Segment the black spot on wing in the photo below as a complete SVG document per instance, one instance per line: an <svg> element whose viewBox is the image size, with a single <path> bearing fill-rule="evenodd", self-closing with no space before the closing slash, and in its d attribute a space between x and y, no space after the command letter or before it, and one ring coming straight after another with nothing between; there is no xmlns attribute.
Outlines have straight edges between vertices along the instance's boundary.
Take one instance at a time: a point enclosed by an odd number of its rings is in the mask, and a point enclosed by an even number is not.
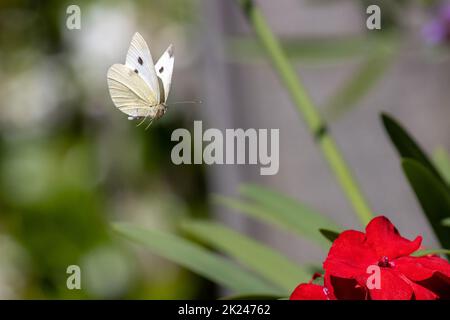
<svg viewBox="0 0 450 320"><path fill-rule="evenodd" d="M161 73L164 71L164 67L161 67L158 72Z"/></svg>
<svg viewBox="0 0 450 320"><path fill-rule="evenodd" d="M143 65L143 61L141 57L138 57L138 63L141 65Z"/></svg>
<svg viewBox="0 0 450 320"><path fill-rule="evenodd" d="M134 71L137 75L139 73L137 69L134 70Z"/></svg>

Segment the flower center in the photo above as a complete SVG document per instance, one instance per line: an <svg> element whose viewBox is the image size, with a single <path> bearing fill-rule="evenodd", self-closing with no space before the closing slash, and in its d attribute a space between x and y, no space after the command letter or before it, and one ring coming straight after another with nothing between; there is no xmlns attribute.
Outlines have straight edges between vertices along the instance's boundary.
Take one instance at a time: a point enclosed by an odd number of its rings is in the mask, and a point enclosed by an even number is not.
<svg viewBox="0 0 450 320"><path fill-rule="evenodd" d="M388 257L384 256L383 256L381 260L378 262L378 266L381 267L387 268L392 267L391 261L390 263Z"/></svg>

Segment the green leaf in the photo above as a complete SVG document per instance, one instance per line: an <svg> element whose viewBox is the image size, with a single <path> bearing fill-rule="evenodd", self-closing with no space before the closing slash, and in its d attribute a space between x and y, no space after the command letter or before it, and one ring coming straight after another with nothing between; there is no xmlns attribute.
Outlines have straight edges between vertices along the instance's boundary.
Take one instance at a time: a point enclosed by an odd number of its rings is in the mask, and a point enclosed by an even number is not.
<svg viewBox="0 0 450 320"><path fill-rule="evenodd" d="M250 198L252 202L239 200L223 197L216 197L215 199L222 204L236 210L236 212L245 214L254 217L271 224L284 228L301 236L309 238L327 250L329 247L329 242L323 238L318 229L325 228L335 230L341 230L336 224L310 208L288 197L261 187L248 185L241 188L242 194Z"/></svg>
<svg viewBox="0 0 450 320"><path fill-rule="evenodd" d="M316 277L316 278L312 280L312 284L321 285L319 286L324 286L324 279L321 275L321 277Z"/></svg>
<svg viewBox="0 0 450 320"><path fill-rule="evenodd" d="M442 225L441 221L449 217L450 215L450 196L448 190L428 168L418 161L411 159L403 159L402 164L403 170L423 209L442 246L445 247L450 247L450 233L447 228Z"/></svg>
<svg viewBox="0 0 450 320"><path fill-rule="evenodd" d="M340 233L332 230L324 229L319 229L319 232L327 239L331 242L335 242L333 241L336 240Z"/></svg>
<svg viewBox="0 0 450 320"><path fill-rule="evenodd" d="M433 159L438 171L439 171L444 180L449 184L450 184L450 156L445 149L441 148L437 148L433 154Z"/></svg>
<svg viewBox="0 0 450 320"><path fill-rule="evenodd" d="M330 121L334 121L357 106L357 104L379 81L388 69L391 64L393 54L386 54L380 50L374 54L373 54L366 59L348 81L344 82L340 89L330 97L324 107L326 116Z"/></svg>
<svg viewBox="0 0 450 320"><path fill-rule="evenodd" d="M415 252L412 254L410 255L418 257L433 254L445 254L449 255L450 254L450 250L448 249L423 249L425 250L420 250Z"/></svg>
<svg viewBox="0 0 450 320"><path fill-rule="evenodd" d="M302 266L305 270L311 274L320 273L320 274L324 274L324 271L321 265L313 264L306 264Z"/></svg>
<svg viewBox="0 0 450 320"><path fill-rule="evenodd" d="M445 182L433 164L425 153L412 137L395 119L390 116L386 114L382 114L381 116L383 124L392 142L396 148L398 152L402 158L409 158L413 159L417 161L425 167L440 181L445 184Z"/></svg>
<svg viewBox="0 0 450 320"><path fill-rule="evenodd" d="M290 60L297 62L304 62L310 64L316 62L324 63L325 62L337 63L345 59L354 59L368 56L381 50L387 53L394 51L397 46L398 38L393 34L390 35L369 37L335 37L309 38L285 38L280 39L283 48ZM259 41L253 37L245 36L234 36L227 38L227 58L233 62L246 63L253 63L267 61Z"/></svg>
<svg viewBox="0 0 450 320"><path fill-rule="evenodd" d="M298 265L292 262L284 256L270 248L226 227L213 222L201 221L187 221L181 224L182 230L204 243L231 256L244 265L272 283L286 290L286 293L291 292L299 283L309 281L310 275Z"/></svg>
<svg viewBox="0 0 450 320"><path fill-rule="evenodd" d="M235 264L218 255L207 250L187 240L172 234L156 230L152 230L122 223L118 223L113 226L117 232L131 240L144 244L148 248L154 253L182 266L212 281L228 288L238 294L246 295L259 294L267 295L284 296L286 292L271 285L249 272L244 270Z"/></svg>
<svg viewBox="0 0 450 320"><path fill-rule="evenodd" d="M341 228L330 219L323 216L323 214L287 196L269 189L255 185L243 185L240 189L241 194L247 197L263 207L270 209L276 217L283 218L285 222L290 224L301 235L316 239L322 241L323 239L318 229L342 230ZM327 249L329 248L329 244L327 242Z"/></svg>

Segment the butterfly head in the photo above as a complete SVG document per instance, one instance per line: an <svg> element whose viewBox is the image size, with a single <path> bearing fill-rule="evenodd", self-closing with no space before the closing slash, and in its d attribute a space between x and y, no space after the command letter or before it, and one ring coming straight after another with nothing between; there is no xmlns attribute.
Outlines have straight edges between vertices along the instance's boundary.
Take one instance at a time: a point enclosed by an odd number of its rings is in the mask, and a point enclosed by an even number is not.
<svg viewBox="0 0 450 320"><path fill-rule="evenodd" d="M152 119L155 120L156 120L160 118L166 113L167 109L167 105L165 103L161 103L155 107L155 111L153 116Z"/></svg>

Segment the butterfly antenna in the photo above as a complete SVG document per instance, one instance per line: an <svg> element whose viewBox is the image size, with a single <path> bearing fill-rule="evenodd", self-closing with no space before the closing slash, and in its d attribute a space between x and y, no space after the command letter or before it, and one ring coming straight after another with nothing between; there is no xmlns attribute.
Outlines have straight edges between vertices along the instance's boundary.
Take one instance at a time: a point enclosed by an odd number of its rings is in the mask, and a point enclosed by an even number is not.
<svg viewBox="0 0 450 320"><path fill-rule="evenodd" d="M202 104L202 101L200 100L189 100L187 101L179 101L171 103L170 103L171 105L178 104Z"/></svg>

